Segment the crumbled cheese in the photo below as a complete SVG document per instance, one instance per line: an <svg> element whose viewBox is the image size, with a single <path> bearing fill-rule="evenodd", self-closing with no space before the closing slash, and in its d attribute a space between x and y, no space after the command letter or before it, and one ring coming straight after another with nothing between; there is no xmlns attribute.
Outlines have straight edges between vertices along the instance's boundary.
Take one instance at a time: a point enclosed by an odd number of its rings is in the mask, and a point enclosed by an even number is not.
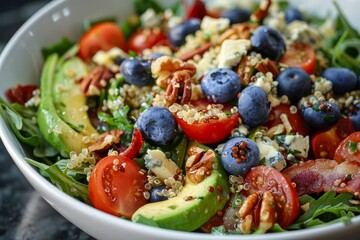
<svg viewBox="0 0 360 240"><path fill-rule="evenodd" d="M144 157L145 163L146 168L150 169L160 180L164 180L177 174L180 170L176 164L176 163L171 160L167 159L165 155L162 151L158 150L151 150L149 149Z"/></svg>
<svg viewBox="0 0 360 240"><path fill-rule="evenodd" d="M257 137L256 136L255 140L260 152L260 159L265 159L265 164L274 168L280 171L284 169L287 165L285 160L282 154L279 150L279 145L268 137L264 135L261 135Z"/></svg>
<svg viewBox="0 0 360 240"><path fill-rule="evenodd" d="M287 150L287 151L291 153L295 156L300 157L307 158L309 149L309 136L304 137L304 136L297 134L295 135L286 135L284 139L284 146Z"/></svg>
<svg viewBox="0 0 360 240"><path fill-rule="evenodd" d="M278 82L273 80L273 75L269 72L265 74L264 74L260 72L256 73L256 79L254 83L251 83L262 88L267 94L268 99L270 103L270 107L274 107L279 105L280 104L280 100L277 96L277 88Z"/></svg>
<svg viewBox="0 0 360 240"><path fill-rule="evenodd" d="M107 51L103 51L101 50L99 51L93 56L92 61L100 65L104 65L103 66L109 67L113 64L113 60L117 57L122 57L127 58L128 56L129 55L122 50L122 49L115 47Z"/></svg>
<svg viewBox="0 0 360 240"><path fill-rule="evenodd" d="M251 46L250 40L244 39L233 40L227 39L229 40L226 40L222 43L219 58L219 62L218 67L225 67L230 68L236 65L241 61L242 57L246 55Z"/></svg>
<svg viewBox="0 0 360 240"><path fill-rule="evenodd" d="M179 16L172 16L168 19L167 26L168 28L172 28L178 25L183 22L183 18Z"/></svg>
<svg viewBox="0 0 360 240"><path fill-rule="evenodd" d="M290 41L297 42L298 42L311 45L312 47L316 49L320 47L321 47L322 38L318 30L312 27L305 22L296 20L287 25L286 32L286 34Z"/></svg>
<svg viewBox="0 0 360 240"><path fill-rule="evenodd" d="M149 7L140 17L141 25L145 28L150 28L158 26L161 24L161 20L160 16L156 13L154 9L150 8Z"/></svg>
<svg viewBox="0 0 360 240"><path fill-rule="evenodd" d="M230 20L227 18L214 18L207 16L205 16L202 21L201 24L201 30L210 34L217 34L221 33L230 27Z"/></svg>
<svg viewBox="0 0 360 240"><path fill-rule="evenodd" d="M314 90L315 92L318 91L322 93L323 94L325 94L331 91L332 89L332 82L326 79L321 77L317 77L314 86Z"/></svg>

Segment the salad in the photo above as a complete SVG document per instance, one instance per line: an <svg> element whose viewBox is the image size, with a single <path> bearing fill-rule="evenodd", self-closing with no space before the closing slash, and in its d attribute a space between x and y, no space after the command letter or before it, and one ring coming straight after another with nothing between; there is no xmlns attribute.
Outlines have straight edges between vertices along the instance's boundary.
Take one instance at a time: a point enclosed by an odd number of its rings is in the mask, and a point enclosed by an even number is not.
<svg viewBox="0 0 360 240"><path fill-rule="evenodd" d="M286 1L205 1L177 2L170 8L165 8L154 0L135 0L134 5L135 12L119 25L114 17L84 22L84 33L76 43L64 38L54 45L43 49L44 64L39 85L19 85L6 91L9 103L0 98L0 113L19 141L28 147L31 157L25 159L62 191L100 210L127 220L156 227L185 231L201 231L217 235L280 232L310 228L338 222L351 223L351 218L360 214L360 62L359 57L360 35L348 22L335 1L338 17L321 19L289 5Z"/></svg>

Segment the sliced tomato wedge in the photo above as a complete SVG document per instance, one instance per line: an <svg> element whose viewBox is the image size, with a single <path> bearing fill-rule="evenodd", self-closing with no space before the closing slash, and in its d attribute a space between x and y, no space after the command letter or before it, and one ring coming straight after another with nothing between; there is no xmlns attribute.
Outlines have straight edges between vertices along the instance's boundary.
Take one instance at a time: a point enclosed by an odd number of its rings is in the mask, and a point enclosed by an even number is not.
<svg viewBox="0 0 360 240"><path fill-rule="evenodd" d="M299 204L298 195L294 187L291 183L287 177L277 170L271 167L267 166L256 166L249 172L244 181L244 184L247 184L251 187L245 191L246 196L256 193L262 195L265 191L269 191L274 196L276 209L278 214L277 220L281 227L285 228L291 224L295 221L299 214ZM256 210L260 210L255 208L254 216L257 216ZM255 222L259 221L255 218Z"/></svg>
<svg viewBox="0 0 360 240"><path fill-rule="evenodd" d="M348 136L355 131L355 130L351 121L349 118L341 118L336 124L329 129L318 131L311 136L311 147L313 154L316 159L323 158L334 159L335 151L341 142Z"/></svg>
<svg viewBox="0 0 360 240"><path fill-rule="evenodd" d="M79 42L79 50L78 55L84 60L89 60L97 51L102 50L107 51L114 47L118 47L125 50L125 39L119 27L115 23L111 22L104 22L93 26L82 36Z"/></svg>
<svg viewBox="0 0 360 240"><path fill-rule="evenodd" d="M292 113L290 110L291 105L282 103L277 106L271 109L268 121L263 125L267 127L271 128L283 123L280 116L283 114L286 114L288 120L292 128L291 133L298 133L304 136L306 136L310 134L310 130L304 123L303 118L299 110L296 111L296 113Z"/></svg>
<svg viewBox="0 0 360 240"><path fill-rule="evenodd" d="M138 154L139 153L144 141L143 140L141 132L139 129L135 128L134 131L131 143L130 144L126 150L120 153L120 155L127 157L131 159L134 159Z"/></svg>
<svg viewBox="0 0 360 240"><path fill-rule="evenodd" d="M314 49L310 46L305 44L296 43L296 44L287 45L286 51L282 58L281 58L279 62L287 65L291 67L297 67L301 68L307 72L309 74L313 74L315 69L316 56L315 53Z"/></svg>
<svg viewBox="0 0 360 240"><path fill-rule="evenodd" d="M122 216L128 218L130 218L136 210L148 202L144 197L143 192L147 191L144 186L147 180L145 175L140 173L141 168L132 160L123 156L107 156L99 161L96 165L91 174L88 187L90 199L95 208L116 216ZM116 171L114 166L118 166Z"/></svg>
<svg viewBox="0 0 360 240"><path fill-rule="evenodd" d="M141 54L145 49L154 47L155 46L163 45L168 46L169 44L166 34L158 28L157 29L153 28L155 29L140 29L130 36L128 43L128 50L131 50L139 54Z"/></svg>
<svg viewBox="0 0 360 240"><path fill-rule="evenodd" d="M23 105L29 100L33 97L33 93L37 88L38 90L38 86L34 85L17 85L16 87L8 89L6 92L6 95L10 102L16 102L22 105Z"/></svg>
<svg viewBox="0 0 360 240"><path fill-rule="evenodd" d="M238 124L239 120L239 115L236 111L236 113L230 113L225 120L221 120L214 118L207 118L205 122L200 122L196 121L191 124L179 117L175 114L177 122L187 136L194 140L204 144L212 144L217 143L226 138L230 134L234 127ZM194 107L201 111L206 110L207 106L212 103L206 100L198 100L190 103ZM230 111L231 106L227 105L224 105L224 111Z"/></svg>
<svg viewBox="0 0 360 240"><path fill-rule="evenodd" d="M351 134L343 140L335 150L334 159L335 160L340 163L344 161L355 161L360 162L360 151L359 147L360 141L360 131L358 131Z"/></svg>

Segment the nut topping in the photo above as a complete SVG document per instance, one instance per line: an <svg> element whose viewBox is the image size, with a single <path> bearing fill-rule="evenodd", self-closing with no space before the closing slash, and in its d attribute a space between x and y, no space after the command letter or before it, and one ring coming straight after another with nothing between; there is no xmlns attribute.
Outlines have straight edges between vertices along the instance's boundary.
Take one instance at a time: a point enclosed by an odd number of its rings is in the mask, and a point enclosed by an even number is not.
<svg viewBox="0 0 360 240"><path fill-rule="evenodd" d="M275 63L268 58L262 60L256 65L256 69L260 72L264 73L265 74L270 71L275 79L280 73L280 71L275 64Z"/></svg>
<svg viewBox="0 0 360 240"><path fill-rule="evenodd" d="M112 144L116 144L120 142L120 139L124 132L121 130L111 130L100 135L98 139L95 143L88 147L88 148L90 152L101 151L106 150L110 148Z"/></svg>
<svg viewBox="0 0 360 240"><path fill-rule="evenodd" d="M277 221L277 217L275 199L273 195L270 191L265 191L262 196L256 193L249 195L243 202L238 211L238 215L240 218L239 228L242 233L247 234L251 233L252 228L259 230L264 233L273 227L273 226ZM256 209L255 208L260 205L258 224L258 226L255 226L255 223L253 213Z"/></svg>
<svg viewBox="0 0 360 240"><path fill-rule="evenodd" d="M87 96L100 95L101 89L103 89L108 83L110 79L114 77L114 73L107 69L103 66L99 65L89 73L89 75L82 79L80 85L82 93L83 91L86 95Z"/></svg>
<svg viewBox="0 0 360 240"><path fill-rule="evenodd" d="M201 182L205 177L211 175L211 171L213 170L213 162L215 159L215 154L213 150L207 150L206 152L196 153L195 155L191 155L189 156L187 162L186 160L187 175L190 181L196 184ZM191 166L189 165L192 164Z"/></svg>

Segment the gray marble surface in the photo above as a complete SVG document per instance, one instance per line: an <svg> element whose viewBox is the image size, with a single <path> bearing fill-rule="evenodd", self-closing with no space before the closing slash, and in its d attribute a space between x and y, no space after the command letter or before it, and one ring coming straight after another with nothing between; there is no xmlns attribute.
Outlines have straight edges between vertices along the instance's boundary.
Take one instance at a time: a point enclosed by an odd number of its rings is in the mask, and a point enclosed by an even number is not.
<svg viewBox="0 0 360 240"><path fill-rule="evenodd" d="M87 240L92 238L72 224L58 213L36 192L23 176L8 154L1 140L0 142L0 239L9 240L13 239L18 240L32 239L37 240L47 240L51 239L58 240ZM32 14L49 1L19 0L6 1L0 0L0 52L14 33Z"/></svg>

